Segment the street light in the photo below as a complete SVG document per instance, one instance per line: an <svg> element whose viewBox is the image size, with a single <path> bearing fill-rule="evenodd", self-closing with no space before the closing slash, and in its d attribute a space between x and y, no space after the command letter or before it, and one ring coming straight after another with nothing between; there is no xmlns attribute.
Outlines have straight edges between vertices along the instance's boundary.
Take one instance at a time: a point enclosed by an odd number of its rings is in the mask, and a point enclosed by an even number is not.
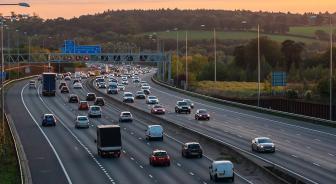
<svg viewBox="0 0 336 184"><path fill-rule="evenodd" d="M179 32L178 28L174 28L174 31L176 31L176 41L177 39L176 46L176 74L177 88L178 86L178 72L179 56Z"/></svg>
<svg viewBox="0 0 336 184"><path fill-rule="evenodd" d="M260 104L260 89L261 91L260 86L260 27L258 23L258 31L257 35L258 47L257 45L258 49L258 101L257 103L259 108Z"/></svg>
<svg viewBox="0 0 336 184"><path fill-rule="evenodd" d="M332 17L330 14L330 102L329 107L330 105L329 109L330 113L329 111L329 119L332 120L332 113L333 111L332 112L333 103L332 105L333 99L332 101L333 94L332 96L333 80L333 58L332 60L333 55L332 50L333 52L333 40L332 23Z"/></svg>
<svg viewBox="0 0 336 184"><path fill-rule="evenodd" d="M0 6L20 6L25 7L29 7L31 6L27 3L23 2L19 3L1 3Z"/></svg>
<svg viewBox="0 0 336 184"><path fill-rule="evenodd" d="M188 49L188 41L187 43L188 35L188 31L186 31L185 34L186 50L185 51L186 56L185 65L186 65L185 68L185 87L184 87L186 91L188 88L188 62L187 64L188 56L188 51L187 53Z"/></svg>

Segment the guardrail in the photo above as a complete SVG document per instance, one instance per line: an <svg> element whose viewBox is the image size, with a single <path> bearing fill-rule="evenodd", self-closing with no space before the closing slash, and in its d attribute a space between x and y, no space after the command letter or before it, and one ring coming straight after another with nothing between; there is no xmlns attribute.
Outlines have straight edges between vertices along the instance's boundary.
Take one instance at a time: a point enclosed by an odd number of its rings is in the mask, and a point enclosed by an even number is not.
<svg viewBox="0 0 336 184"><path fill-rule="evenodd" d="M242 149L236 146L224 141L218 139L192 128L184 126L185 125L178 124L172 121L156 116L153 115L147 111L138 108L124 103L120 103L121 102L100 91L93 87L93 83L92 85L93 80L89 80L87 83L89 84L88 88L95 90L102 95L109 98L114 101L119 102L121 106L127 107L133 109L134 111L144 113L152 117L160 120L175 126L189 131L195 134L203 137L215 143L217 143L227 147L232 150L237 154L247 159L279 179L280 180L286 183L290 183L301 184L305 183L318 184L318 183L307 178L278 164L261 157L250 152ZM246 155L252 157L270 165L272 169L273 169L281 173L285 174L286 179L283 177L281 177L274 173L270 170L254 160L247 158ZM292 181L287 181L290 180Z"/></svg>
<svg viewBox="0 0 336 184"><path fill-rule="evenodd" d="M276 110L259 107L245 104L226 100L221 99L189 91L174 87L158 80L153 76L152 75L151 79L154 83L172 90L180 92L184 94L185 94L196 97L206 100L223 104L237 107L255 111L265 113L271 114L279 116L283 116L294 119L301 120L312 123L317 124L335 127L336 125L336 121L333 121L319 118L302 115Z"/></svg>
<svg viewBox="0 0 336 184"><path fill-rule="evenodd" d="M32 184L32 182L31 173L29 168L28 161L26 158L26 156L22 145L16 129L14 124L10 116L6 113L4 113L5 119L8 125L14 145L16 152L19 168L20 174L21 184ZM25 80L31 78L36 77L34 74L33 76L23 77L23 78L11 80L5 82L3 87L5 87L10 84L18 81Z"/></svg>

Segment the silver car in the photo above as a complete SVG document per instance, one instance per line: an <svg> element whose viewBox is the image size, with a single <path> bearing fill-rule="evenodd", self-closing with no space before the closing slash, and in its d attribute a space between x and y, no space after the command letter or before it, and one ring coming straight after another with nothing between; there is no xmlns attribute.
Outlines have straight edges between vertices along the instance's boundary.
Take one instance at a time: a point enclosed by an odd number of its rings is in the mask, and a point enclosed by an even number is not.
<svg viewBox="0 0 336 184"><path fill-rule="evenodd" d="M123 111L123 113L122 111L119 118L119 122L127 122L125 121L129 122L132 122L133 120L133 118L131 112L127 111Z"/></svg>
<svg viewBox="0 0 336 184"><path fill-rule="evenodd" d="M264 137L256 137L258 138L254 138L252 141L251 147L252 151L265 152L270 152L274 153L275 151L275 146L273 142L270 138Z"/></svg>
<svg viewBox="0 0 336 184"><path fill-rule="evenodd" d="M75 128L89 128L89 120L87 116L77 116L75 124Z"/></svg>

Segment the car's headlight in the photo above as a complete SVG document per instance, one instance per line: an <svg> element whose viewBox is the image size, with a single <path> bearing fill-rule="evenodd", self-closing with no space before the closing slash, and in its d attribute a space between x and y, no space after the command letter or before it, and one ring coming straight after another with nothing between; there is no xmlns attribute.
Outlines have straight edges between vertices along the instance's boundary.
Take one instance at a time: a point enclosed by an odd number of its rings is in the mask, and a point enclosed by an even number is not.
<svg viewBox="0 0 336 184"><path fill-rule="evenodd" d="M259 146L262 148L265 146L261 145Z"/></svg>
<svg viewBox="0 0 336 184"><path fill-rule="evenodd" d="M274 147L274 145L271 146Z"/></svg>

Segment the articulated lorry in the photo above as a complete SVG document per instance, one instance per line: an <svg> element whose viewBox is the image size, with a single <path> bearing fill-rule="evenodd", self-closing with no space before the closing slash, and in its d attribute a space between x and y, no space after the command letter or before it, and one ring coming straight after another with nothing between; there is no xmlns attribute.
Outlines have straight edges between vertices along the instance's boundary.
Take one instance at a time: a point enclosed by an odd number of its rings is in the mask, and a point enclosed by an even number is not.
<svg viewBox="0 0 336 184"><path fill-rule="evenodd" d="M98 125L97 128L97 141L96 139L98 155L102 157L108 156L119 157L120 157L122 145L120 127L119 125Z"/></svg>
<svg viewBox="0 0 336 184"><path fill-rule="evenodd" d="M55 96L56 90L56 73L43 73L42 76L42 95L45 96Z"/></svg>

